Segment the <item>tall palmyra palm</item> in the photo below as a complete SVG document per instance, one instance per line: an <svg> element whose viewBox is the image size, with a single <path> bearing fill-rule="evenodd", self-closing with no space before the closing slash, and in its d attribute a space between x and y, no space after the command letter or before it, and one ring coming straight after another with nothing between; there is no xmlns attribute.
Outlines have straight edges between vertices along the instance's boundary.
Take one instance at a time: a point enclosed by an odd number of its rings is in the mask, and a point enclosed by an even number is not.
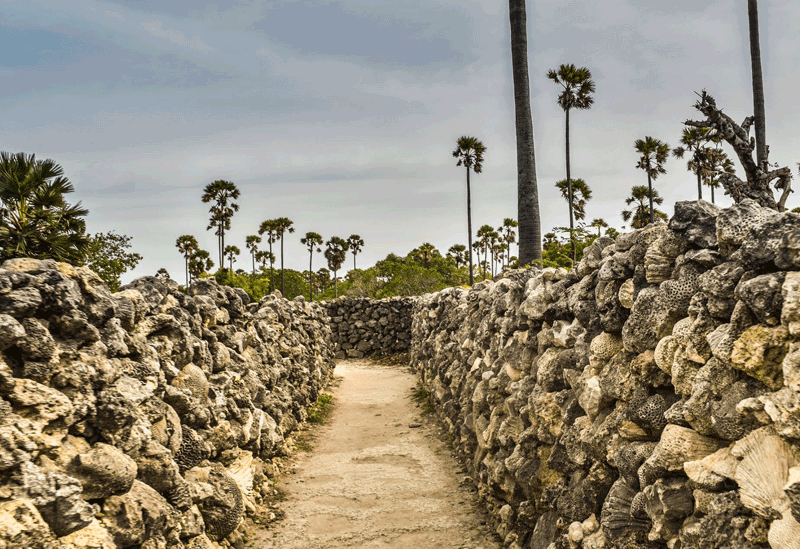
<svg viewBox="0 0 800 549"><path fill-rule="evenodd" d="M507 245L506 252L507 250L506 260L506 264L510 264L510 251L511 247L516 241L516 233L513 229L518 227L518 222L511 218L504 218L502 226L498 228L498 232L500 232L504 241Z"/></svg>
<svg viewBox="0 0 800 549"><path fill-rule="evenodd" d="M451 246L448 250L448 256L453 258L456 264L456 268L458 269L462 263L466 263L466 247L461 244L456 244Z"/></svg>
<svg viewBox="0 0 800 549"><path fill-rule="evenodd" d="M250 235L246 237L246 248L250 251L252 260L252 274L255 274L255 257L258 250L257 246L261 241L261 237L256 235Z"/></svg>
<svg viewBox="0 0 800 549"><path fill-rule="evenodd" d="M309 300L313 302L313 283L314 274L312 267L313 255L314 251L321 252L321 248L319 247L323 242L321 235L315 232L307 232L305 236L301 239L301 243L307 246L310 255L309 262L309 287L310 289Z"/></svg>
<svg viewBox="0 0 800 549"><path fill-rule="evenodd" d="M275 257L273 253L268 251L258 251L255 255L256 260L261 266L263 270L266 270L267 263L274 264L275 260Z"/></svg>
<svg viewBox="0 0 800 549"><path fill-rule="evenodd" d="M594 101L591 94L595 92L595 85L591 78L591 73L587 67L576 68L573 64L562 64L557 71L552 69L548 71L547 77L562 86L563 90L559 95L557 101L564 111L566 116L566 178L568 190L568 199L570 230L570 237L572 249L572 259L574 264L576 257L576 248L574 236L573 205L573 188L570 173L570 134L569 117L571 109L585 110L591 108Z"/></svg>
<svg viewBox="0 0 800 549"><path fill-rule="evenodd" d="M348 245L346 241L340 237L332 236L326 243L326 249L324 253L328 264L328 268L334 273L335 293L335 297L338 297L338 272L346 258L346 254L348 250Z"/></svg>
<svg viewBox="0 0 800 549"><path fill-rule="evenodd" d="M572 193L572 211L576 220L581 220L585 219L585 210L586 202L592 198L592 191L582 178L571 179ZM565 179L557 182L556 185L565 201L569 200L569 182Z"/></svg>
<svg viewBox="0 0 800 549"><path fill-rule="evenodd" d="M275 290L274 279L274 269L275 257L273 251L272 244L278 241L278 227L276 218L270 220L266 220L261 223L259 229L259 235L266 235L267 242L269 247L270 267L270 291Z"/></svg>
<svg viewBox="0 0 800 549"><path fill-rule="evenodd" d="M210 209L211 216L207 230L217 227L215 233L218 237L218 244L220 264L221 268L223 267L225 230L231 228L231 219L234 213L239 210L239 206L232 201L239 198L240 194L239 190L233 182L224 180L217 180L206 185L202 197L202 203L214 202L214 204Z"/></svg>
<svg viewBox="0 0 800 549"><path fill-rule="evenodd" d="M645 227L651 221L653 214L660 219L667 220L667 214L658 210L653 210L652 203L660 204L664 202L656 190L641 185L632 187L631 196L626 199L626 204L629 206L635 203L635 207L629 210L624 210L621 212L622 218L625 222L631 221L631 228L636 229ZM645 204L649 196L650 202L650 208Z"/></svg>
<svg viewBox="0 0 800 549"><path fill-rule="evenodd" d="M735 167L732 161L722 149L718 148L707 148L702 154L700 173L704 184L710 187L712 203L715 203L715 197L714 190L720 185L719 180L723 174L735 175Z"/></svg>
<svg viewBox="0 0 800 549"><path fill-rule="evenodd" d="M0 157L0 260L18 257L30 257L40 259L53 259L81 265L89 251L90 237L86 234L84 217L88 214L88 210L82 207L80 202L72 206L64 200L64 195L74 191L73 186L63 174L63 168L50 159L37 160L33 154L1 152Z"/></svg>
<svg viewBox="0 0 800 549"><path fill-rule="evenodd" d="M235 256L238 256L240 254L240 250L237 246L229 245L225 247L224 253L227 258L228 256L230 268L230 273L233 274L233 264L235 261Z"/></svg>
<svg viewBox="0 0 800 549"><path fill-rule="evenodd" d="M483 156L487 148L475 137L462 136L457 141L457 147L452 153L454 157L458 158L457 166L465 165L466 171L467 193L468 240L469 260L470 286L474 284L473 273L472 250L471 206L470 170L477 174L482 172Z"/></svg>
<svg viewBox="0 0 800 549"><path fill-rule="evenodd" d="M526 0L509 0L509 14L511 45L512 71L514 94L517 161L517 187L519 231L519 266L525 266L533 262L541 266L542 252L541 227L536 174L533 128L530 100L529 77L527 54Z"/></svg>
<svg viewBox="0 0 800 549"><path fill-rule="evenodd" d="M281 255L281 293L285 295L284 247L284 235L286 232L290 233L294 233L295 229L292 227L293 223L290 219L283 217L275 219L277 235L280 239Z"/></svg>
<svg viewBox="0 0 800 549"><path fill-rule="evenodd" d="M354 264L354 271L356 268L356 258L357 254L361 251L364 245L364 241L358 234L352 234L347 240L349 248L353 256Z"/></svg>
<svg viewBox="0 0 800 549"><path fill-rule="evenodd" d="M598 228L598 237L602 236L601 235L600 230L601 232L601 228L606 228L609 226L607 222L602 218L597 218L593 219L589 226Z"/></svg>
<svg viewBox="0 0 800 549"><path fill-rule="evenodd" d="M647 172L650 202L650 222L655 222L655 216L653 204L654 200L654 192L652 186L652 180L656 179L659 174L667 173L663 166L669 155L670 149L668 144L652 137L646 136L644 140L640 139L635 141L635 149L641 156L636 167L642 169Z"/></svg>
<svg viewBox="0 0 800 549"><path fill-rule="evenodd" d="M765 125L765 103L760 48L758 16L758 0L748 0L748 13L752 79L756 141L757 161L759 166L767 172L767 151Z"/></svg>
<svg viewBox="0 0 800 549"><path fill-rule="evenodd" d="M709 148L705 146L709 141L718 142L717 138L711 133L711 129L707 127L685 127L680 140L681 145L672 150L672 154L677 158L683 158L686 153L691 152L692 156L687 163L687 169L697 175L698 194L698 200L702 200L702 188L701 167L703 154Z"/></svg>
<svg viewBox="0 0 800 549"><path fill-rule="evenodd" d="M189 262L194 253L199 249L198 243L195 237L191 235L181 235L176 241L176 246L185 259L186 283L187 288L189 287L190 281Z"/></svg>

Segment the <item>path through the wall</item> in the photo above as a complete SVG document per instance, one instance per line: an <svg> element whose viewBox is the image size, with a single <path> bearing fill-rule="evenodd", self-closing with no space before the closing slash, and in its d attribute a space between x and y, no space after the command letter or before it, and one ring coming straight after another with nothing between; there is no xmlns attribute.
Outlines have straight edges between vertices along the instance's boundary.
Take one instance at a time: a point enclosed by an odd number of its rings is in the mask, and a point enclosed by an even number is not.
<svg viewBox="0 0 800 549"><path fill-rule="evenodd" d="M260 549L332 549L336 548L451 549L497 549L501 546L486 525L474 492L464 480L466 475L452 456L446 444L437 438L434 427L420 417L421 411L412 398L415 379L406 366L382 366L367 360L338 362L335 373L342 381L333 389L335 408L325 424L317 429L312 451L298 456L293 474L286 475L281 483L288 497L283 506L285 519L255 533L251 546Z"/></svg>

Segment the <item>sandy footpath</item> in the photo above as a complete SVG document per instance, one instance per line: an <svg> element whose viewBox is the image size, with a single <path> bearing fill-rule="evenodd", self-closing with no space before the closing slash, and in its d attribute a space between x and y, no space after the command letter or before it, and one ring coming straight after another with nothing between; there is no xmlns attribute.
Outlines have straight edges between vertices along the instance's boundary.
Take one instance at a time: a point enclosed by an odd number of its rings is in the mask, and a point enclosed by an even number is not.
<svg viewBox="0 0 800 549"><path fill-rule="evenodd" d="M330 390L334 395L336 407L326 423L316 430L317 438L310 453L300 453L294 465L294 474L286 474L280 484L288 499L280 506L286 511L285 519L255 533L250 546L260 549L319 549L347 547L409 549L495 549L502 547L483 522L476 498L459 465L451 456L446 444L437 439L432 422L420 419L420 409L411 397L416 380L405 366L381 366L366 360L338 362L335 372L342 382Z"/></svg>

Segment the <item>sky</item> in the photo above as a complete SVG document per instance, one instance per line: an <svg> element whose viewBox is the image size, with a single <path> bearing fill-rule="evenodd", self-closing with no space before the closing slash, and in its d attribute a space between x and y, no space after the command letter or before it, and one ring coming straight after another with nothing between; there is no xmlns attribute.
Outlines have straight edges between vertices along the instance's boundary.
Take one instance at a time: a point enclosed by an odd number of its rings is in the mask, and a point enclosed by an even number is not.
<svg viewBox="0 0 800 549"><path fill-rule="evenodd" d="M402 255L429 241L445 254L450 245L467 242L466 176L451 154L460 135L476 136L487 147L482 173L472 176L472 224L499 226L505 217L517 218L515 137L508 2L492 0L299 0L293 1L169 0L3 0L0 15L0 150L56 160L76 189L67 199L88 207L87 230L92 233L112 231L132 237L132 250L145 257L123 282L166 268L175 280L183 282L183 260L174 243L179 236L191 233L216 260L216 236L208 229L209 205L201 202L204 186L218 179L233 181L242 193L225 243L237 245L243 252L234 267L249 269L250 259L243 245L265 219L291 218L297 232L285 235L285 267L307 270L309 253L299 240L309 230L325 237L360 235L366 243L356 262L362 269L392 253ZM693 107L699 91L705 88L737 123L753 112L746 2L725 0L532 0L527 3L529 62L537 176L543 233L568 223L567 206L554 184L565 177L565 116L555 99L562 88L546 78L547 71L566 63L590 69L596 88L592 109L571 112L571 176L584 179L593 191L586 220L601 217L619 230L632 185L647 185L646 173L636 168L635 141L649 135L677 147L685 119L703 119ZM760 0L759 13L770 160L796 171L800 155L797 97L800 60L800 4L794 0ZM697 199L696 181L683 160L670 158L654 186L664 198L663 210L671 214L676 201ZM717 191L717 205L731 205L730 198ZM315 254L313 269L324 266L322 254ZM786 205L800 206L800 194L794 194Z"/></svg>

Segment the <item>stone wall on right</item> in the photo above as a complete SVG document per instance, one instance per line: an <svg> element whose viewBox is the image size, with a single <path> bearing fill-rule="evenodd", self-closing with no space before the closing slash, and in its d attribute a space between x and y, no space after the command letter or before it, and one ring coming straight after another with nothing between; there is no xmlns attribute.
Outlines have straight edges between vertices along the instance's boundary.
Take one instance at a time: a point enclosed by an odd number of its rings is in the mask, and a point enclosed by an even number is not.
<svg viewBox="0 0 800 549"><path fill-rule="evenodd" d="M703 201L677 202L673 219L613 239L601 238L588 248L575 272L552 269L517 271L497 281L477 284L472 290L454 288L419 298L414 306L410 360L495 521L495 529L515 549L686 548L800 548L800 215L766 210L750 200L723 210Z"/></svg>

